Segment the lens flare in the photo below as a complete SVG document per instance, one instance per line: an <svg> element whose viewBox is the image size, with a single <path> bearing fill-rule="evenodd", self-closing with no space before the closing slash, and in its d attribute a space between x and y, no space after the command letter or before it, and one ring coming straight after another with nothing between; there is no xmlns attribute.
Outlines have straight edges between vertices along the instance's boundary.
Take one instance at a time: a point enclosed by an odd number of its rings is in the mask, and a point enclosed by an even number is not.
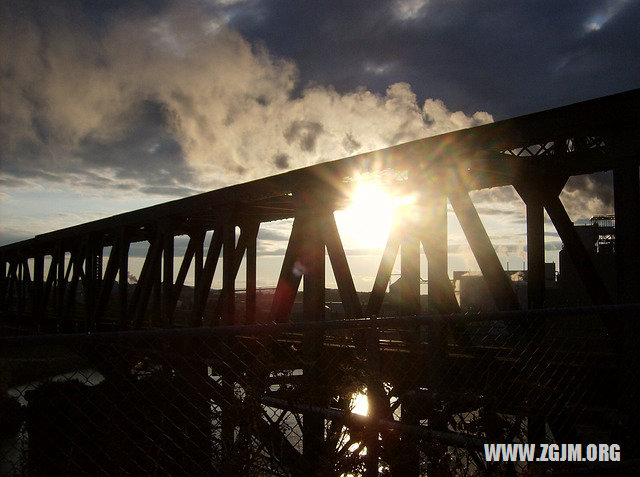
<svg viewBox="0 0 640 477"><path fill-rule="evenodd" d="M393 191L391 187L383 182L379 177L366 178L358 178L351 194L350 206L345 209L336 212L335 216L344 243L346 248L352 248L372 250L379 250L384 248L393 224L394 216L398 208L415 203L415 195L399 195Z"/></svg>

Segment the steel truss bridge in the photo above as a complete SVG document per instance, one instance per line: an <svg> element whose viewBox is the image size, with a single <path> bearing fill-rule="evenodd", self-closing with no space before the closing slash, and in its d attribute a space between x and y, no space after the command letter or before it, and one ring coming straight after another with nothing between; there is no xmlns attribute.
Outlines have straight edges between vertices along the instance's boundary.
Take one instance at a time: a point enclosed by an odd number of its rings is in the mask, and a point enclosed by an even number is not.
<svg viewBox="0 0 640 477"><path fill-rule="evenodd" d="M170 471L291 475L364 473L405 475L535 471L536 466L486 463L481 446L486 442L619 442L627 459L639 458L638 353L637 305L640 301L640 253L636 242L640 232L640 89L420 140L229 187L44 234L0 248L0 308L5 349L24 349L34 343L63 343L85 358L109 381L132 387L131 376L146 362L148 379L165 378L164 385L174 389L179 380L188 402L190 444L170 451L191 457L184 467L163 466ZM385 172L394 175L393 187L418 197L408 212L397 214L367 300L357 293L333 212L347 206L357 174ZM571 176L612 170L615 214L615 284L605 283L558 196ZM521 305L470 196L471 191L512 185L526 206L527 298ZM499 313L472 315L461 311L448 271L447 205L453 209ZM577 309L545 308L545 212L552 221L584 289L593 302ZM258 314L256 278L257 236L263 222L294 219L276 288L266 317ZM328 255L344 310L338 321L326 321L325 261ZM396 318L380 318L395 261L400 257L400 304ZM137 284L128 283L132 245L149 244ZM189 269L194 269L193 303L186 314L178 308ZM420 253L426 254L429 295L426 309L420 301ZM356 393L368 395L368 418L348 412ZM241 307L235 281L245 261L246 287ZM173 269L179 236L189 237L179 268ZM292 307L301 294L303 322L291 323ZM214 294L211 283L221 258L222 290ZM152 464L136 462L137 469L147 472Z"/></svg>

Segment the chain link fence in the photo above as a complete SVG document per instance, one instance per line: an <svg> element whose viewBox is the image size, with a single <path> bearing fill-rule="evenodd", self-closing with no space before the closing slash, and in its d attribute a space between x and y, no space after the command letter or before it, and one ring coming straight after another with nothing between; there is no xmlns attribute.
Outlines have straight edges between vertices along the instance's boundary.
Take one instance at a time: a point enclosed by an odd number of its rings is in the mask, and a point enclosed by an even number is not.
<svg viewBox="0 0 640 477"><path fill-rule="evenodd" d="M569 462L486 462L484 443L619 443L623 465L628 470L640 456L638 418L638 317L640 307L616 307L473 315L409 317L252 326L0 338L0 423L0 475L344 475L532 475L593 470L585 464Z"/></svg>

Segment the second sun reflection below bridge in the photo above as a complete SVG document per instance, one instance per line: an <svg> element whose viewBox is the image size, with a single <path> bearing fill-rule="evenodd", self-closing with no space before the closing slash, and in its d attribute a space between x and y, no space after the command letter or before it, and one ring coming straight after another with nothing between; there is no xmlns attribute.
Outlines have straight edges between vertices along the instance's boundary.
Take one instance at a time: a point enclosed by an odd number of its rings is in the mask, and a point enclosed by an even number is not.
<svg viewBox="0 0 640 477"><path fill-rule="evenodd" d="M363 388L361 391L353 394L351 400L349 408L351 413L363 416L368 416L369 412L369 406L367 394L367 388ZM367 456L367 448L365 447L363 442L355 442L355 443L348 445L348 453L357 453L361 457ZM350 437L348 429L344 428L341 438L341 444L347 445ZM389 471L389 467L385 464L380 464L378 471L384 474ZM340 477L355 477L362 474L356 474L348 472L340 474ZM394 419L397 419L400 411L400 409L396 409L394 413ZM390 399L392 405L398 399L394 397ZM385 387L390 387L390 385L386 385Z"/></svg>

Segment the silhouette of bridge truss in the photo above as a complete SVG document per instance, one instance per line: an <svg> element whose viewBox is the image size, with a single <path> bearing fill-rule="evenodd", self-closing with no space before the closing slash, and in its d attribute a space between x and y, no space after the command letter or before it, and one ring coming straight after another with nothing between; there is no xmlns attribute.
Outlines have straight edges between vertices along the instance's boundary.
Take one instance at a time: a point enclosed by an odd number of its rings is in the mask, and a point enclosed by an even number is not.
<svg viewBox="0 0 640 477"><path fill-rule="evenodd" d="M202 194L52 232L0 248L3 323L29 324L43 330L57 330L73 307L77 285L81 282L87 301L74 316L83 318L78 330L97 330L105 323L104 308L119 272L119 328L171 327L177 299L192 261L195 269L194 310L190 325L197 326L205 322L204 307L219 258L223 258L223 284L217 324L253 323L256 282L256 237L260 224L278 219L295 218L278 284L270 321L286 323L301 277L292 272L295 261L303 263L305 285L305 314L308 320L322 319L323 309L325 247L330 259L348 318L378 314L389 280L392 265L398 250L402 258L402 274L407 315L419 313L419 243L423 245L429 263L428 278L433 307L442 312L458 311L447 272L446 199L450 201L499 309L518 309L518 303L486 232L469 197L469 191L512 184L526 205L529 306L537 309L544 302L544 245L543 210L547 211L595 304L638 301L640 260L636 247L640 209L638 202L638 132L640 94L637 90L543 112L423 139ZM395 226L384 253L368 305L363 309L358 300L332 213L348 199L349 178L358 173L389 169L406 174L401 187L419 194L423 217L406 217ZM558 196L569 176L612 170L615 185L616 253L618 257L618 297L608 296ZM128 298L128 256L131 243L142 241L150 243L135 293ZM247 316L234 315L234 286L240 262L246 254ZM174 282L174 237L187 234L190 240ZM206 256L202 255L205 232L214 231ZM104 247L112 247L106 266L102 271ZM51 258L45 274L44 265L47 255ZM149 317L150 308L160 312Z"/></svg>
<svg viewBox="0 0 640 477"><path fill-rule="evenodd" d="M417 396L449 379L447 371L464 350L476 349L479 343L470 343L448 271L447 204L451 204L498 310L515 313L525 321L550 314L533 314L545 306L545 210L555 227L582 283L596 308L583 310L584 314L604 313L604 306L640 303L640 256L636 239L640 234L640 89L559 108L431 137L335 161L320 164L39 235L29 240L0 247L0 306L4 335L100 332L193 327L221 327L245 325L252 330L262 323L287 324L302 281L303 322L325 321L325 261L328 256L337 283L346 319L358 324L380 314L397 256L401 257L400 316L435 315L422 331L402 328L394 338L408 354L428 343L425 353L415 351L430 385L401 386L400 396ZM356 174L394 171L395 186L418 197L409 214L399 213L389 236L367 303L361 303L333 215L348 203ZM612 170L614 190L616 286L606 287L559 197L569 177ZM473 190L512 185L526 205L528 293L524 311L521 306L469 194ZM256 285L257 237L261 224L282 219L294 219L268 318L256 319ZM318 464L326 434L322 432L331 410L325 396L285 407L281 398L270 397L269 405L304 414L302 457L311 470ZM407 450L408 440L402 445L404 460L390 463L392 471L416 475L420 472L419 451L441 470L443 454L452 436L426 450ZM307 382L327 380L327 367L315 367L326 343L317 334L300 339ZM405 403L401 424L446 432L454 430L428 412ZM176 310L189 269L194 269L193 305L186 320L176 321ZM138 242L149 243L137 285L128 282L131 247ZM550 415L536 420L528 409L528 438L545 440L545 421L557 439ZM374 363L384 359L372 352L370 335L353 332L350 346L365 353ZM426 310L420 303L420 273L421 249L426 257L429 298ZM369 475L378 474L378 434L368 437ZM637 326L607 320L610 336L637 336ZM222 287L213 307L207 307L218 260L222 261ZM247 279L243 305L240 310L235 282L244 259ZM525 328L507 326L510 336L538 336L543 330L527 321ZM189 236L179 269L174 270L176 236ZM637 371L637 344L624 347L628 365ZM394 407L378 382L378 409ZM385 448L385 437L381 431L379 445ZM372 409L375 384L370 383ZM476 368L455 368L460 374ZM378 349L382 342L375 338L373 347ZM488 431L475 434L487 438Z"/></svg>

